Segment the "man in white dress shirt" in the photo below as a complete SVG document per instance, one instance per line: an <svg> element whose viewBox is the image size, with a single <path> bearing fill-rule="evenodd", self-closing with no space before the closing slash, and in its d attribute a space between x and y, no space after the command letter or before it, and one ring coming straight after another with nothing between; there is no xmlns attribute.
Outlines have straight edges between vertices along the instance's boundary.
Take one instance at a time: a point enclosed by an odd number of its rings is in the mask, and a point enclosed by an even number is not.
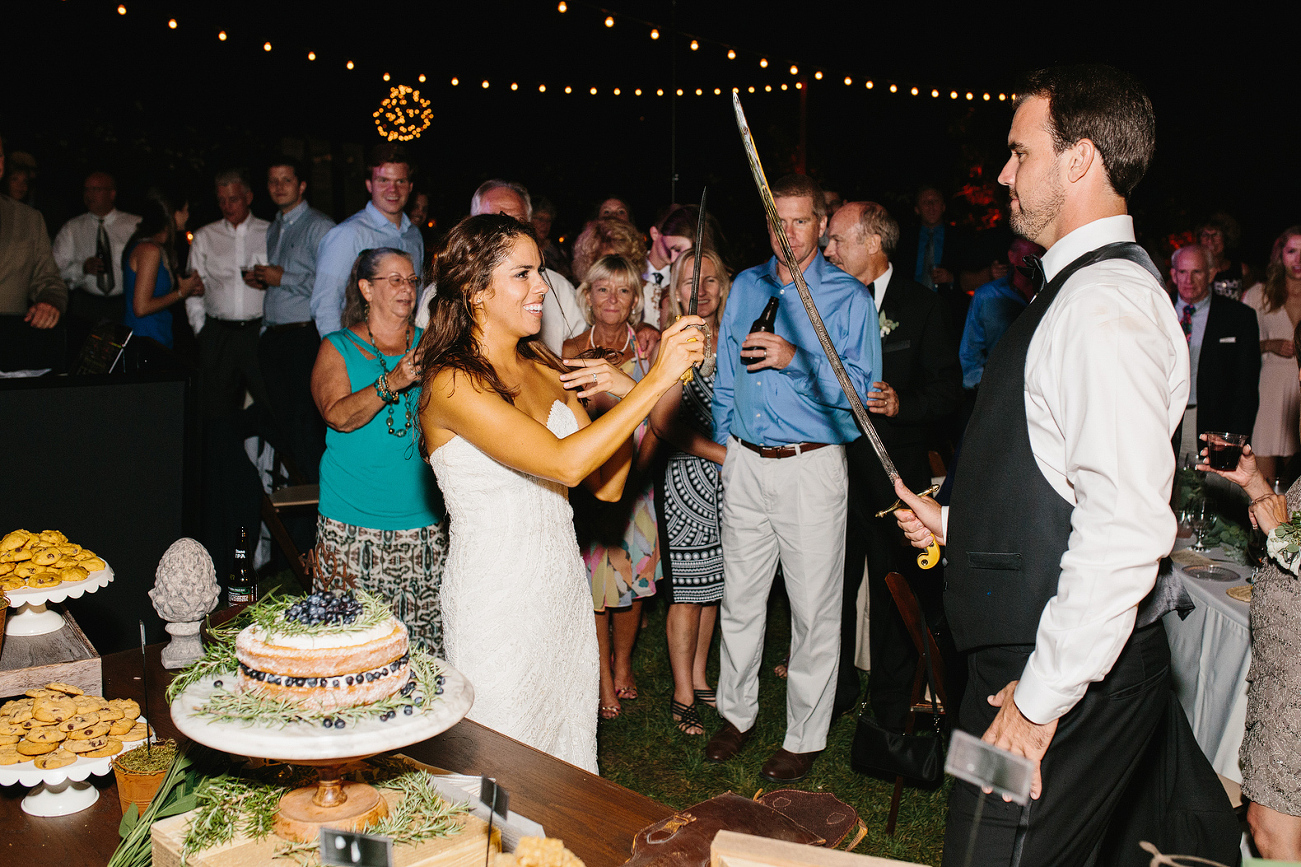
<svg viewBox="0 0 1301 867"><path fill-rule="evenodd" d="M266 395L256 354L262 321L265 286L256 279L253 266L267 264L266 235L269 223L250 214L253 191L245 169L233 169L216 176L216 194L223 218L195 231L188 262L190 268L198 273L206 290L204 296L186 299L186 314L199 339L203 413L208 418L232 414L242 407L246 389L256 400L266 406Z"/></svg>
<svg viewBox="0 0 1301 867"><path fill-rule="evenodd" d="M1108 66L1050 68L1033 74L1020 91L1009 137L1010 158L998 179L1010 189L1012 229L1048 249L1041 263L1048 284L1005 334L985 373L957 467L951 504L946 510L897 486L913 509L898 515L911 540L919 546L933 536L947 546L945 604L956 645L968 654L969 684L957 717L960 728L1035 762L1031 800L1025 809L996 797L983 804L973 864L1059 865L1113 863L1118 830L1142 811L1116 810L1131 785L1157 774L1140 771L1150 741L1182 712L1170 698L1169 649L1160 616L1188 604L1178 577L1158 573L1158 561L1172 548L1176 523L1169 506L1174 467L1170 438L1182 418L1189 387L1188 346L1155 267L1137 244L1126 204L1153 152L1155 123L1150 102L1137 80ZM962 863L979 806L979 788L959 782L950 800L944 863ZM1180 781L1186 785L1202 769L1180 754ZM1146 839L1160 841L1166 829L1145 824Z"/></svg>
<svg viewBox="0 0 1301 867"><path fill-rule="evenodd" d="M84 330L105 318L120 324L124 316L122 264L122 253L141 217L115 209L116 189L113 175L98 171L90 174L84 181L83 198L87 212L71 219L60 229L53 243L53 255L61 276L69 288L69 317L83 320Z"/></svg>
<svg viewBox="0 0 1301 867"><path fill-rule="evenodd" d="M577 301L576 291L572 283L559 273L549 268L544 268L544 275L551 288L544 298L541 336L544 343L559 356L565 340L583 332L589 326ZM473 195L470 206L470 215L499 214L510 216L523 223L530 223L532 219L532 201L527 189L522 184L498 179L490 179L479 186ZM435 293L435 287L431 284L422 291L417 308L417 326L425 328L429 319L429 303Z"/></svg>

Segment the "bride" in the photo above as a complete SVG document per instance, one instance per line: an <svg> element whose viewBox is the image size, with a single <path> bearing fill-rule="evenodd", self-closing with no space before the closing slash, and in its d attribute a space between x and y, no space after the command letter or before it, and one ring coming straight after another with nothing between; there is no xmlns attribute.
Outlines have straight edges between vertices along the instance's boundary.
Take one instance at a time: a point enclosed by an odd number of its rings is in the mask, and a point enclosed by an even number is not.
<svg viewBox="0 0 1301 867"><path fill-rule="evenodd" d="M639 384L602 360L559 361L539 340L543 300L549 288L540 272L541 261L532 228L507 216L486 214L465 219L450 232L434 267L435 294L429 324L420 344L422 444L444 495L450 520L450 545L441 588L446 659L470 679L476 692L470 719L595 773L599 668L588 581L576 542L566 488L584 484L601 500L618 501L632 462L632 432L690 364L703 360L703 343L696 339L699 317L685 317L662 335L658 360ZM623 399L594 423L589 421L582 400L603 391Z"/></svg>

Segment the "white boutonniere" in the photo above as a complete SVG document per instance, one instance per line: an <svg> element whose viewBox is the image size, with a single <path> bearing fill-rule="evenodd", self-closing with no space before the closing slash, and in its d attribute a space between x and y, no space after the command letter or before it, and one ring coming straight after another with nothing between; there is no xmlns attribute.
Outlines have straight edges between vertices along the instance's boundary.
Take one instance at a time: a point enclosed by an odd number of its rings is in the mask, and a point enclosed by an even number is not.
<svg viewBox="0 0 1301 867"><path fill-rule="evenodd" d="M893 330L899 326L898 322L888 319L882 311L879 315L880 337L883 338L890 334Z"/></svg>

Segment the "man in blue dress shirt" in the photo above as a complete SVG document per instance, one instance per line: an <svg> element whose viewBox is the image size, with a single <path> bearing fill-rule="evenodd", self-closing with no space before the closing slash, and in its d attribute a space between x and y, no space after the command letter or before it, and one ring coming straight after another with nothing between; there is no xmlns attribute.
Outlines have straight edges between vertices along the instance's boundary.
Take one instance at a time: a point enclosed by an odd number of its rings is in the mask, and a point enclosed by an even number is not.
<svg viewBox="0 0 1301 867"><path fill-rule="evenodd" d="M768 594L780 559L791 607L792 633L787 684L787 728L783 745L760 771L769 780L786 783L802 779L825 744L831 719L838 667L848 481L844 445L860 436L846 399L813 329L771 230L774 258L737 276L718 334L718 364L713 405L715 438L728 447L722 474L724 489L722 533L726 582L720 615L722 643L717 705L725 725L707 744L706 758L726 762L744 746L757 718L758 669L762 650ZM809 289L857 393L864 400L882 366L877 310L865 286L824 259L817 245L827 222L823 192L811 178L792 174L772 186L777 210ZM751 325L774 296L779 302L774 333L750 333Z"/></svg>
<svg viewBox="0 0 1301 867"><path fill-rule="evenodd" d="M1024 238L1015 237L1008 251L1007 256L1010 267L1006 276L981 285L974 293L964 326L959 353L963 376L963 388L973 392L979 385L988 357L1003 334L1033 297L1036 288L1023 270L1025 256L1043 256L1044 248Z"/></svg>
<svg viewBox="0 0 1301 867"><path fill-rule="evenodd" d="M316 277L311 299L311 310L321 337L340 329L345 289L355 260L362 250L380 247L398 248L410 254L417 276L423 273L423 241L419 230L403 212L412 188L412 165L405 149L401 144L383 143L371 149L367 162L368 178L365 183L371 199L364 209L351 216L326 234L318 247Z"/></svg>
<svg viewBox="0 0 1301 867"><path fill-rule="evenodd" d="M279 210L266 232L268 264L254 266L254 275L266 288L263 319L264 329L259 341L258 354L272 413L281 434L276 446L284 452L306 484L317 481L319 460L324 451L324 426L310 394L310 378L321 340L312 317L311 300L317 271L316 262L319 242L336 224L327 215L309 206L303 195L308 185L302 164L290 156L277 157L268 168L268 192Z"/></svg>

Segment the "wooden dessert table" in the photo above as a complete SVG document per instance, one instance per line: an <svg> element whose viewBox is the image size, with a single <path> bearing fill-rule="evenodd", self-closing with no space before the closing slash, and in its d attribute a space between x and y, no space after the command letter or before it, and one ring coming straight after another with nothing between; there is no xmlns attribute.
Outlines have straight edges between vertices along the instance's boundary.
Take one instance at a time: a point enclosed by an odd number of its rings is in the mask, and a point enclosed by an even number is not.
<svg viewBox="0 0 1301 867"><path fill-rule="evenodd" d="M560 839L590 867L622 864L629 856L636 831L671 814L670 808L522 744L470 720L464 720L445 733L401 751L411 757L456 773L493 775L511 795L510 810L541 823L549 835ZM121 815L113 776L90 778L102 795L90 809L66 817L38 818L25 814L18 805L27 790L22 786L0 788L0 864L25 865L48 864L60 867L100 867L120 842L117 831ZM109 654L102 658L105 696L132 698L144 705L144 690L140 675L139 650ZM167 713L163 692L172 675L159 662L160 645L149 646L149 710L161 737L178 737Z"/></svg>

